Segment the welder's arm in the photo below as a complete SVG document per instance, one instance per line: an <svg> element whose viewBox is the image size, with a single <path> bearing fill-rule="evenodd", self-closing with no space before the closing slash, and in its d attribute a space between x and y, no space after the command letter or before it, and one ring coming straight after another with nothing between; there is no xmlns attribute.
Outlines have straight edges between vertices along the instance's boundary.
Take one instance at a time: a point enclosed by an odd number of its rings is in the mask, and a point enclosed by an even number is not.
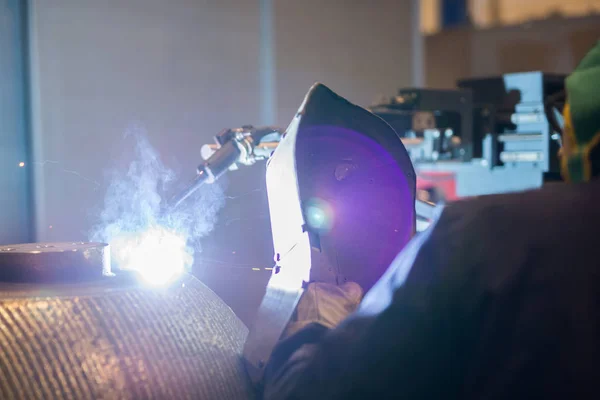
<svg viewBox="0 0 600 400"><path fill-rule="evenodd" d="M282 336L282 340L273 354L266 373L268 377L269 391L268 398L279 398L282 394L278 388L273 394L272 385L275 380L279 380L280 370L287 369L286 375L295 375L295 366L301 365L309 359L313 352L313 348L311 344L319 340L325 332L336 327L358 308L363 294L362 288L357 283L348 282L340 286L319 282L314 282L309 284L302 296L291 319ZM273 374L276 378L270 379Z"/></svg>
<svg viewBox="0 0 600 400"><path fill-rule="evenodd" d="M335 328L316 322L305 326L280 342L273 354L265 374L264 399L315 399L386 398L442 398L452 394L460 382L456 377L462 372L461 348L470 331L460 300L463 296L450 295L464 290L462 272L470 270L469 265L474 264L469 258L466 245L469 241L452 234L453 229L444 229L438 233L430 229L413 240L397 258L379 282L365 297L359 309Z"/></svg>

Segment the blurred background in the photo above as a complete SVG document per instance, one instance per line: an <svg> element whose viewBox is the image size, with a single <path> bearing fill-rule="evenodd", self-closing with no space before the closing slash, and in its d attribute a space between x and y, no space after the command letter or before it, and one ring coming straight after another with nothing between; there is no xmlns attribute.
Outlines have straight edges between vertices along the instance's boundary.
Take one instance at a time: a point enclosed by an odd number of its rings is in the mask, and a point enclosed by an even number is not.
<svg viewBox="0 0 600 400"><path fill-rule="evenodd" d="M320 81L353 102L365 106L404 87L454 88L458 79L527 71L568 73L600 36L600 0L375 0L367 1L343 0L71 0L0 0L0 244L36 241L85 241L103 206L109 168L126 168L129 162L123 142L124 132L134 124L141 127L165 164L176 171L178 179L189 180L200 160L200 148L222 129L250 124L287 126L312 83ZM260 301L273 260L263 163L228 174L223 183L228 198L213 232L201 240L202 250L196 257L194 273L226 301L247 325L251 322Z"/></svg>

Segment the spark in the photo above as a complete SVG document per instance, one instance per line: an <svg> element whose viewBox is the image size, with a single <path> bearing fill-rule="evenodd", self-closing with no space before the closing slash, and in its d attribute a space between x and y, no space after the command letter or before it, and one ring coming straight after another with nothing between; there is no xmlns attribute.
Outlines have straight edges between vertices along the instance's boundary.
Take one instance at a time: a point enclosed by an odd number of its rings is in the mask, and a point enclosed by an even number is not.
<svg viewBox="0 0 600 400"><path fill-rule="evenodd" d="M21 168L23 168L25 166L25 162L22 161L17 165Z"/></svg>
<svg viewBox="0 0 600 400"><path fill-rule="evenodd" d="M101 187L100 183L90 178L89 178L74 170L67 169L62 167L59 167L60 170L66 173L68 173L76 176L85 181L93 184L96 188L97 189ZM47 164L61 165L59 161L51 160L44 160L46 161L38 162L33 162L33 164L39 166L43 167ZM23 165L24 167L24 162Z"/></svg>
<svg viewBox="0 0 600 400"><path fill-rule="evenodd" d="M226 196L225 198L229 200L236 200L244 198L252 194L266 192L266 189L262 188L256 188L243 193L233 196Z"/></svg>
<svg viewBox="0 0 600 400"><path fill-rule="evenodd" d="M252 216L244 217L231 218L222 223L226 226L228 226L234 223L238 223L243 221L256 220L264 219L269 218L269 214L257 214ZM249 228L254 230L254 227Z"/></svg>
<svg viewBox="0 0 600 400"><path fill-rule="evenodd" d="M229 261L225 260L203 257L198 257L198 260L203 262L205 264L213 263L216 264L222 264L232 268L247 268L256 264L250 263L233 263Z"/></svg>

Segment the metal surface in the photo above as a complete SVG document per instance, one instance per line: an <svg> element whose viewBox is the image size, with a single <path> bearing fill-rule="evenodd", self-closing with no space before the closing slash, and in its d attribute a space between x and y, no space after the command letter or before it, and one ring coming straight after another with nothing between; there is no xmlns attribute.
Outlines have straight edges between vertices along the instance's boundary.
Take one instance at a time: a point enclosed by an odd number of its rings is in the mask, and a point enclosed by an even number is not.
<svg viewBox="0 0 600 400"><path fill-rule="evenodd" d="M269 162L267 169L267 188L276 264L254 324L251 329L243 352L253 381L258 382L274 348L286 326L308 281L326 281L336 284L349 280L359 283L366 290L377 280L414 230L415 186L415 174L408 154L397 134L381 119L340 97L323 85L318 84L312 87ZM306 207L315 196L333 204L336 221L329 231L324 232L311 226ZM372 240L383 235L390 240ZM399 212L388 213L393 209Z"/></svg>
<svg viewBox="0 0 600 400"><path fill-rule="evenodd" d="M105 275L110 274L110 253L108 244L98 243L69 242L67 243L38 243L7 245L0 246L0 281L25 282L75 282L102 278Z"/></svg>
<svg viewBox="0 0 600 400"><path fill-rule="evenodd" d="M247 399L251 397L250 386L239 356L248 330L223 301L197 279L187 275L171 287L159 290L142 287L124 274L80 284L0 284L0 399Z"/></svg>

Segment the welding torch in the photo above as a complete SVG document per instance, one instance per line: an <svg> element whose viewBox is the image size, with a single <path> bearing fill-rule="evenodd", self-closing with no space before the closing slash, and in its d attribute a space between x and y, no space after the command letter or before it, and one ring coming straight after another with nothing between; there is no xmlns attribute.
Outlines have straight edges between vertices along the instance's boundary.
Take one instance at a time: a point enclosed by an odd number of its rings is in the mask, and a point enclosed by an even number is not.
<svg viewBox="0 0 600 400"><path fill-rule="evenodd" d="M169 200L163 212L168 213L173 211L202 186L207 183L213 183L227 171L238 169L238 164L245 165L252 165L258 161L267 159L275 149L285 130L275 127L264 127L256 128L252 126L245 126L240 128L222 130L215 138L215 144L204 145L201 150L201 156L205 161L198 166L196 175L186 188Z"/></svg>
<svg viewBox="0 0 600 400"><path fill-rule="evenodd" d="M163 210L163 214L174 211L190 196L206 183L213 183L228 170L237 170L239 165L252 165L258 161L268 159L279 143L284 133L283 129L275 127L264 127L256 128L252 126L245 126L241 128L227 129L220 132L215 138L215 144L205 144L201 150L201 156L205 161L198 166L196 175L186 188L171 199ZM424 230L434 218L436 205L416 198L416 207L418 231ZM408 149L420 146L423 139L402 138L402 142Z"/></svg>

